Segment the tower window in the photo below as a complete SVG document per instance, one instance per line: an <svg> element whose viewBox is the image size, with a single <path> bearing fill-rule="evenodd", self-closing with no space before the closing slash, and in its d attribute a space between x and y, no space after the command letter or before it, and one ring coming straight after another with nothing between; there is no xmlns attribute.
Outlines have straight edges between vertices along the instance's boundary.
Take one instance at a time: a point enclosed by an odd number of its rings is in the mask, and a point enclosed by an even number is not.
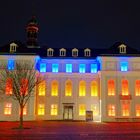
<svg viewBox="0 0 140 140"><path fill-rule="evenodd" d="M89 57L91 54L91 50L87 48L84 50L84 56Z"/></svg>
<svg viewBox="0 0 140 140"><path fill-rule="evenodd" d="M120 53L124 53L125 55L126 51L126 45L122 44L119 46L119 51Z"/></svg>
<svg viewBox="0 0 140 140"><path fill-rule="evenodd" d="M60 50L60 56L66 56L66 49L62 48Z"/></svg>
<svg viewBox="0 0 140 140"><path fill-rule="evenodd" d="M16 52L16 48L18 47L17 44L13 43L11 43L10 46L10 53L12 53Z"/></svg>
<svg viewBox="0 0 140 140"><path fill-rule="evenodd" d="M73 57L77 57L78 55L78 49L74 48L73 50L72 48L72 55Z"/></svg>
<svg viewBox="0 0 140 140"><path fill-rule="evenodd" d="M54 50L52 48L48 48L50 49L47 49L47 56L53 56L53 54Z"/></svg>

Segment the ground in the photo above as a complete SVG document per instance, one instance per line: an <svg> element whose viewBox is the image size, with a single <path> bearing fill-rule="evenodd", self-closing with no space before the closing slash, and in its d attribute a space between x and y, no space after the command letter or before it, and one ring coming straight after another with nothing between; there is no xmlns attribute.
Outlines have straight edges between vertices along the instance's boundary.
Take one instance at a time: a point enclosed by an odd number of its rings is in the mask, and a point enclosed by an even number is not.
<svg viewBox="0 0 140 140"><path fill-rule="evenodd" d="M32 122L24 122L25 129L24 130L14 129L18 126L18 122L0 122L0 140L133 140L139 140L140 138L140 123L103 123L83 122L75 122L55 121L34 121Z"/></svg>

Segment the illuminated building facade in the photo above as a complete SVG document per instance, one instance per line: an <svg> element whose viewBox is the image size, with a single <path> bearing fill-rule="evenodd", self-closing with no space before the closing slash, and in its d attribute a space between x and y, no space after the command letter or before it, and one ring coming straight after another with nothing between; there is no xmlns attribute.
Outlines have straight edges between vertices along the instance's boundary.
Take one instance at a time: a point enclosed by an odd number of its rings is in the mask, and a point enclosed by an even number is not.
<svg viewBox="0 0 140 140"><path fill-rule="evenodd" d="M37 40L38 26L35 17L33 17L27 26L27 43L26 45L19 42L13 42L5 46L1 47L0 58L0 62L7 62L7 70L13 70L15 69L14 65L16 61L25 61L31 63L35 63L36 67L36 71L46 75L47 79L36 87L34 95L29 101L25 107L23 112L24 116L24 120L85 120L86 116L86 111L93 111L93 121L105 121L109 122L120 121L140 121L140 56L138 51L127 46L122 43L118 43L107 49L101 49L87 48L83 49L71 48L62 48L58 49L45 46L39 47ZM19 108L16 101L8 99L0 103L0 121L14 121L19 119ZM7 79L5 86L5 94L12 94L11 79Z"/></svg>

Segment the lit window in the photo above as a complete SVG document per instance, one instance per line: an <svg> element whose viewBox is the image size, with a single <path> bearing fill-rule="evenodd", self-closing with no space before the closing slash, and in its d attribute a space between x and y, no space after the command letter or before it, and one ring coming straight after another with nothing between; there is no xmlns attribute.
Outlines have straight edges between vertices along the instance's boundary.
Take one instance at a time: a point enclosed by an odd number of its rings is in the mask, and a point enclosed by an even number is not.
<svg viewBox="0 0 140 140"><path fill-rule="evenodd" d="M108 96L114 96L115 94L115 84L114 80L108 80Z"/></svg>
<svg viewBox="0 0 140 140"><path fill-rule="evenodd" d="M52 80L51 87L51 95L54 96L58 96L58 83L55 79L53 82Z"/></svg>
<svg viewBox="0 0 140 140"><path fill-rule="evenodd" d="M66 49L62 48L60 50L60 56L66 56Z"/></svg>
<svg viewBox="0 0 140 140"><path fill-rule="evenodd" d="M86 92L86 82L84 81L80 81L79 84L79 96L85 96Z"/></svg>
<svg viewBox="0 0 140 140"><path fill-rule="evenodd" d="M121 69L121 71L128 71L128 62L122 62L120 63Z"/></svg>
<svg viewBox="0 0 140 140"><path fill-rule="evenodd" d="M6 95L11 95L13 90L12 83L12 79L10 78L9 77L6 81L5 91Z"/></svg>
<svg viewBox="0 0 140 140"><path fill-rule="evenodd" d="M98 96L98 91L97 82L96 81L92 81L91 84L91 96Z"/></svg>
<svg viewBox="0 0 140 140"><path fill-rule="evenodd" d="M58 64L52 64L52 72L58 72Z"/></svg>
<svg viewBox="0 0 140 140"><path fill-rule="evenodd" d="M6 115L11 115L12 109L12 103L7 103L5 104L4 113Z"/></svg>
<svg viewBox="0 0 140 140"><path fill-rule="evenodd" d="M10 53L12 53L16 52L16 48L18 47L17 44L13 43L11 43L10 46Z"/></svg>
<svg viewBox="0 0 140 140"><path fill-rule="evenodd" d="M56 104L52 104L51 107L51 115L57 115L58 113L58 109Z"/></svg>
<svg viewBox="0 0 140 140"><path fill-rule="evenodd" d="M89 57L91 53L91 50L87 48L84 50L84 56L85 56Z"/></svg>
<svg viewBox="0 0 140 140"><path fill-rule="evenodd" d="M73 50L72 48L72 55L73 57L77 57L78 55L78 49L74 48Z"/></svg>
<svg viewBox="0 0 140 140"><path fill-rule="evenodd" d="M7 66L8 70L14 70L15 64L15 60L10 59L9 61L8 59L8 65Z"/></svg>
<svg viewBox="0 0 140 140"><path fill-rule="evenodd" d="M40 63L40 72L46 72L46 64L44 63Z"/></svg>
<svg viewBox="0 0 140 140"><path fill-rule="evenodd" d="M126 45L122 44L119 46L119 52L122 53L126 53Z"/></svg>
<svg viewBox="0 0 140 140"><path fill-rule="evenodd" d="M38 115L44 115L45 113L45 108L44 104L38 104Z"/></svg>
<svg viewBox="0 0 140 140"><path fill-rule="evenodd" d="M86 108L85 104L80 104L79 107L79 115L81 116L85 116Z"/></svg>
<svg viewBox="0 0 140 140"><path fill-rule="evenodd" d="M112 104L108 105L108 116L115 116L116 112L115 114L115 105L110 105Z"/></svg>
<svg viewBox="0 0 140 140"><path fill-rule="evenodd" d="M98 109L97 105L96 104L92 104L91 107L91 111L93 111L93 116L97 116L99 112Z"/></svg>
<svg viewBox="0 0 140 140"><path fill-rule="evenodd" d="M79 64L79 72L81 73L85 73L85 64Z"/></svg>
<svg viewBox="0 0 140 140"><path fill-rule="evenodd" d="M72 84L71 80L67 80L65 84L65 96L72 96Z"/></svg>
<svg viewBox="0 0 140 140"><path fill-rule="evenodd" d="M129 104L127 103L123 103L122 106L122 116L129 116L130 114L129 110L130 110Z"/></svg>
<svg viewBox="0 0 140 140"><path fill-rule="evenodd" d="M129 95L128 86L128 81L126 80L122 80L122 95Z"/></svg>
<svg viewBox="0 0 140 140"><path fill-rule="evenodd" d="M136 105L136 116L139 117L140 117L140 105Z"/></svg>
<svg viewBox="0 0 140 140"><path fill-rule="evenodd" d="M24 106L23 111L23 115L27 115L27 106Z"/></svg>
<svg viewBox="0 0 140 140"><path fill-rule="evenodd" d="M53 56L53 54L54 50L52 48L48 48L50 49L47 49L47 56Z"/></svg>
<svg viewBox="0 0 140 140"><path fill-rule="evenodd" d="M45 90L46 86L46 82L45 81L41 82L38 86L38 95L41 96L45 96L45 94L46 88Z"/></svg>
<svg viewBox="0 0 140 140"><path fill-rule="evenodd" d="M136 96L140 96L140 80L136 80L135 85L135 94Z"/></svg>
<svg viewBox="0 0 140 140"><path fill-rule="evenodd" d="M27 95L28 91L28 80L24 78L21 80L20 93L23 95Z"/></svg>
<svg viewBox="0 0 140 140"><path fill-rule="evenodd" d="M91 73L97 73L98 68L97 65L98 64L91 64Z"/></svg>
<svg viewBox="0 0 140 140"><path fill-rule="evenodd" d="M72 64L66 64L66 72L71 73L72 71Z"/></svg>

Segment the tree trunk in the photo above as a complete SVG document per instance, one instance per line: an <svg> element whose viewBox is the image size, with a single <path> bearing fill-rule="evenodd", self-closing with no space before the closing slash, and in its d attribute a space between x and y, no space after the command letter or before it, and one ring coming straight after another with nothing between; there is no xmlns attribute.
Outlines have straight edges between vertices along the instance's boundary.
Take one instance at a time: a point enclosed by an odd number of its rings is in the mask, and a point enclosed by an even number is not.
<svg viewBox="0 0 140 140"><path fill-rule="evenodd" d="M19 128L21 128L22 130L23 126L23 108L24 108L21 104L20 107L20 121Z"/></svg>

